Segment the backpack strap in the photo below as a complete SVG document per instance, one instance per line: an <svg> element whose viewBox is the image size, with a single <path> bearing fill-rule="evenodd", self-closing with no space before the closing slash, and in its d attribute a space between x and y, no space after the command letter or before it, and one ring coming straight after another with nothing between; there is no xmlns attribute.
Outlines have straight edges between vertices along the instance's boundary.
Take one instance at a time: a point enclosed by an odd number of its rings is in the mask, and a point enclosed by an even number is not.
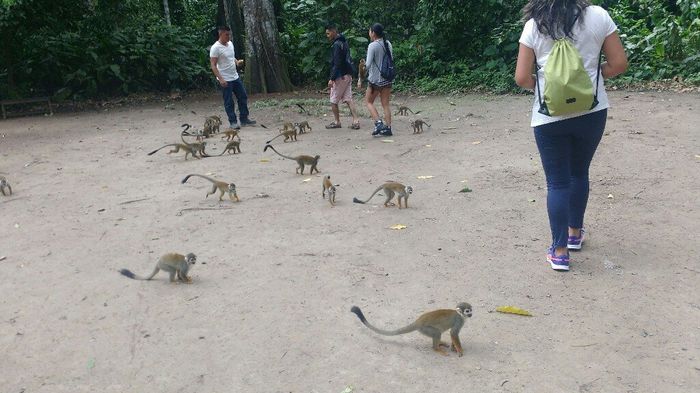
<svg viewBox="0 0 700 393"><path fill-rule="evenodd" d="M602 48L600 53L599 51L598 62L596 80L595 85L596 83L594 97L591 109L595 108L599 103L598 98L598 89L599 79L601 72L601 68Z"/></svg>
<svg viewBox="0 0 700 393"><path fill-rule="evenodd" d="M538 97L538 101L540 108L538 112L547 116L549 116L549 112L547 106L545 105L547 104L542 101L539 82L538 73L541 67L538 65L536 55L534 55L534 50L533 48L534 62L535 66L536 86L537 93Z"/></svg>

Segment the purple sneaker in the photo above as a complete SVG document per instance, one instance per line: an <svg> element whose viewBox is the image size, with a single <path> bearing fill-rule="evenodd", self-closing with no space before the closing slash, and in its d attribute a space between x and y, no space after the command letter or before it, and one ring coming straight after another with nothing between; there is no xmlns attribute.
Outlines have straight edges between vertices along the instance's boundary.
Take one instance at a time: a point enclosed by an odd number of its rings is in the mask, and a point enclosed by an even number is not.
<svg viewBox="0 0 700 393"><path fill-rule="evenodd" d="M548 249L546 258L549 263L554 270L561 271L569 271L569 265L570 259L567 251L567 255L557 256L555 254L555 249L553 246Z"/></svg>
<svg viewBox="0 0 700 393"><path fill-rule="evenodd" d="M567 245L567 249L572 250L580 250L585 237L585 229L581 228L579 236L569 236L568 238Z"/></svg>

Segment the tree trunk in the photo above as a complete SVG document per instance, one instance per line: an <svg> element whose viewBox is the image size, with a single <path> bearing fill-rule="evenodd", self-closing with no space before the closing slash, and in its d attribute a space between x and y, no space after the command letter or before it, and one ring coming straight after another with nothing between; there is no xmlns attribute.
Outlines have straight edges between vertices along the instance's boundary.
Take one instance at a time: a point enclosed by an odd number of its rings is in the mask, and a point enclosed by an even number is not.
<svg viewBox="0 0 700 393"><path fill-rule="evenodd" d="M171 25L170 12L168 0L163 0L164 13L165 19L166 24L169 26Z"/></svg>
<svg viewBox="0 0 700 393"><path fill-rule="evenodd" d="M259 93L282 92L292 90L292 86L284 59L279 48L279 38L272 0L242 0L244 12L246 39L245 75L244 82L246 89L249 93Z"/></svg>

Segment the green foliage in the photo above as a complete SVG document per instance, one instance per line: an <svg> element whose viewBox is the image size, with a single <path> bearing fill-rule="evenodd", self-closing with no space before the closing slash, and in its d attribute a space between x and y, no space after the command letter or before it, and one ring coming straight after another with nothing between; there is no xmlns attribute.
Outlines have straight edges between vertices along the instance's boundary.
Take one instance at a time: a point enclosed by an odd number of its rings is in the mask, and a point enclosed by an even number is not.
<svg viewBox="0 0 700 393"><path fill-rule="evenodd" d="M685 77L692 81L700 80L700 4L693 0L677 0L672 8L669 3L661 4L653 0L621 0L609 9L612 18L618 25L619 32L629 58L629 71L621 77L626 81L641 80L652 80L672 78L678 76Z"/></svg>

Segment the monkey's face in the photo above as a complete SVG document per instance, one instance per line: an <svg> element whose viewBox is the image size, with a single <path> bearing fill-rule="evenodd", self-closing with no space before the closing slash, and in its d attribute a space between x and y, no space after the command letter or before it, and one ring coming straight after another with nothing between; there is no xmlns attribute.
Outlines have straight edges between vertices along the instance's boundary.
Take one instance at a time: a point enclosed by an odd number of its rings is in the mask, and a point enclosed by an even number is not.
<svg viewBox="0 0 700 393"><path fill-rule="evenodd" d="M232 195L236 195L236 188L235 184L231 183L228 187L228 192L234 194Z"/></svg>
<svg viewBox="0 0 700 393"><path fill-rule="evenodd" d="M457 304L457 309L460 314L464 317L471 317L472 315L472 308L470 304L465 302L464 302Z"/></svg>
<svg viewBox="0 0 700 393"><path fill-rule="evenodd" d="M195 254L191 253L190 253L186 255L186 260L189 265L194 265L196 262L196 258Z"/></svg>
<svg viewBox="0 0 700 393"><path fill-rule="evenodd" d="M412 194L413 190L414 189L410 186L407 186L405 189L406 193L408 194Z"/></svg>

